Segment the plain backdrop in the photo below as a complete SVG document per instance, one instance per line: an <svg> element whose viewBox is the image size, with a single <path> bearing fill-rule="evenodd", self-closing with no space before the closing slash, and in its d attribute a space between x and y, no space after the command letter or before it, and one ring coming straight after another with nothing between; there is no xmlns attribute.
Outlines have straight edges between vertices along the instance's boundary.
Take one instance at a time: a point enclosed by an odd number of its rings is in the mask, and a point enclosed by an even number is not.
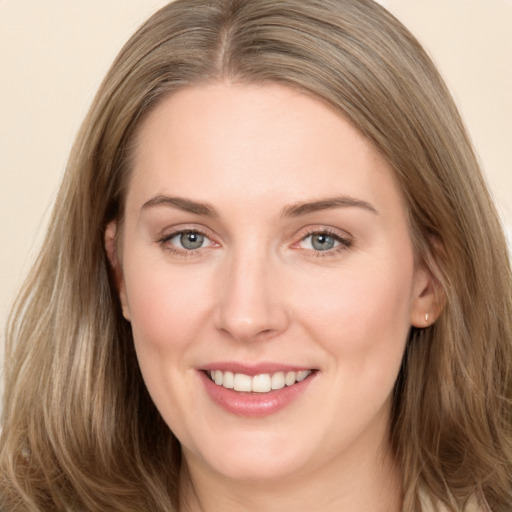
<svg viewBox="0 0 512 512"><path fill-rule="evenodd" d="M148 16L168 2L161 0L0 0L0 314L1 346L4 339L4 327L10 305L38 251L74 136L100 82L123 43ZM440 68L461 110L472 137L507 230L512 241L512 5L512 0L382 0L381 2L406 24L425 46Z"/></svg>

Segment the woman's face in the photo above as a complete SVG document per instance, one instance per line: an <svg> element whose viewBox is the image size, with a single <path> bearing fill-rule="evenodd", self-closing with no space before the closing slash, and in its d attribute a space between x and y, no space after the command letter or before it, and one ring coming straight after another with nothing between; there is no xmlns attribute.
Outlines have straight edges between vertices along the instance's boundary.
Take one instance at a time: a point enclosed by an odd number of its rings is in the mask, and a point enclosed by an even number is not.
<svg viewBox="0 0 512 512"><path fill-rule="evenodd" d="M158 410L181 443L188 466L231 478L262 480L344 467L350 462L369 463L387 443L391 396L411 324L421 326L433 303L429 274L416 265L402 199L390 168L369 142L346 121L322 103L291 88L276 85L252 86L222 83L185 89L167 98L144 121L138 135L119 246L118 265L111 244L107 243L111 259L118 271L120 295L125 316L131 321L137 354L145 383ZM111 238L116 226L112 223L106 235Z"/></svg>

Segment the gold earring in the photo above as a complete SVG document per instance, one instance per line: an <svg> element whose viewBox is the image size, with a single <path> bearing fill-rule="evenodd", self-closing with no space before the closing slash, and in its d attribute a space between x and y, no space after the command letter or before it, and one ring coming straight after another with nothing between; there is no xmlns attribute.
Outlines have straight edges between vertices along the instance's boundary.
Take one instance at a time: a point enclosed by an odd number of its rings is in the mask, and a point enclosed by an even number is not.
<svg viewBox="0 0 512 512"><path fill-rule="evenodd" d="M125 320L129 322L131 322L130 316L128 310L124 304L122 306L122 314Z"/></svg>

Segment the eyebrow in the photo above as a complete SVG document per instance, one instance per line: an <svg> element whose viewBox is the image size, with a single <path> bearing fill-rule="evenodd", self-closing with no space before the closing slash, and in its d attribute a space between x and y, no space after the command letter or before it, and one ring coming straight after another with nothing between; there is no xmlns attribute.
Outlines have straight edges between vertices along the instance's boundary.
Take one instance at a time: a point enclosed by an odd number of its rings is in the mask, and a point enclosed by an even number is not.
<svg viewBox="0 0 512 512"><path fill-rule="evenodd" d="M303 202L293 204L284 208L281 215L283 217L298 217L319 211L338 208L356 207L364 209L376 215L380 213L368 202L347 196L328 198L310 202ZM161 206L175 208L184 211L202 216L214 218L220 216L214 207L208 203L199 202L180 197L163 195L158 195L149 200L142 206L141 210Z"/></svg>
<svg viewBox="0 0 512 512"><path fill-rule="evenodd" d="M218 217L218 214L211 204L198 202L192 200L174 196L158 195L148 201L142 206L141 210L159 206L164 206L171 207L191 213L208 217Z"/></svg>
<svg viewBox="0 0 512 512"><path fill-rule="evenodd" d="M297 217L319 211L338 208L355 207L364 209L378 216L379 212L371 204L365 201L346 196L342 196L323 199L311 202L297 203L287 207L283 210L282 217Z"/></svg>

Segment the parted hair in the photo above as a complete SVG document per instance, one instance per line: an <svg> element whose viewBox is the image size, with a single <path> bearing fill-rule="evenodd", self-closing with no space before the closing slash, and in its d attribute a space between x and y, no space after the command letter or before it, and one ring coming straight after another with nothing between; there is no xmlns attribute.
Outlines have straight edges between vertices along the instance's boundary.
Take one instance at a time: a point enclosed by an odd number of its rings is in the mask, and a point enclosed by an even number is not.
<svg viewBox="0 0 512 512"><path fill-rule="evenodd" d="M177 510L180 446L150 399L139 371L129 324L123 318L104 248L105 226L113 219L122 219L124 198L130 173L134 134L142 119L167 95L191 85L225 80L243 84L282 83L322 100L353 125L381 152L394 170L405 204L417 260L428 267L437 282L443 311L430 328L412 329L394 392L391 425L391 445L403 476L404 511L421 511L420 494L425 492L452 511L462 511L470 496L494 512L512 511L512 276L503 232L461 119L446 87L427 54L407 29L382 7L370 0L176 0L155 13L124 46L100 87L74 145L42 248L11 315L7 331L4 403L0 453L0 501L2 511L78 511L167 512Z"/></svg>

